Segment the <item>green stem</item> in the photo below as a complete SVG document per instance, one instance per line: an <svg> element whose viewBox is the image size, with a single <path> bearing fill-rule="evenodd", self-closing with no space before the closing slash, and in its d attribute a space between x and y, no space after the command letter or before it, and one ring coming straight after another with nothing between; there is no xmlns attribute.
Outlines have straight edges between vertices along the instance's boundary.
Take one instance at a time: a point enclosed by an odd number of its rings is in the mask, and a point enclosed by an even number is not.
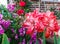
<svg viewBox="0 0 60 44"><path fill-rule="evenodd" d="M57 39L55 33L54 34L54 44L57 44Z"/></svg>
<svg viewBox="0 0 60 44"><path fill-rule="evenodd" d="M43 44L46 44L45 34L45 30L43 33Z"/></svg>

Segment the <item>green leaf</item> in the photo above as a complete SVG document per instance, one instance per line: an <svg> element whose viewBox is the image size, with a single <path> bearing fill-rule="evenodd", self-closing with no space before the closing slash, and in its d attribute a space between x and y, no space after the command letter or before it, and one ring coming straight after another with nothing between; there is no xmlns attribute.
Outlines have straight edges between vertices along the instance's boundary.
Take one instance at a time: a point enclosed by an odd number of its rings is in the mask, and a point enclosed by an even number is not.
<svg viewBox="0 0 60 44"><path fill-rule="evenodd" d="M46 32L44 29L43 36L43 44L46 44L45 32Z"/></svg>
<svg viewBox="0 0 60 44"><path fill-rule="evenodd" d="M46 44L45 33L43 33L43 44Z"/></svg>
<svg viewBox="0 0 60 44"><path fill-rule="evenodd" d="M6 34L3 34L2 43L3 44L9 44L8 38Z"/></svg>
<svg viewBox="0 0 60 44"><path fill-rule="evenodd" d="M23 39L24 38L20 36L19 39L21 43Z"/></svg>
<svg viewBox="0 0 60 44"><path fill-rule="evenodd" d="M60 44L60 37L58 37L57 42L57 44Z"/></svg>
<svg viewBox="0 0 60 44"><path fill-rule="evenodd" d="M39 44L38 40L36 40L36 44Z"/></svg>
<svg viewBox="0 0 60 44"><path fill-rule="evenodd" d="M57 39L55 33L54 34L54 44L57 44Z"/></svg>

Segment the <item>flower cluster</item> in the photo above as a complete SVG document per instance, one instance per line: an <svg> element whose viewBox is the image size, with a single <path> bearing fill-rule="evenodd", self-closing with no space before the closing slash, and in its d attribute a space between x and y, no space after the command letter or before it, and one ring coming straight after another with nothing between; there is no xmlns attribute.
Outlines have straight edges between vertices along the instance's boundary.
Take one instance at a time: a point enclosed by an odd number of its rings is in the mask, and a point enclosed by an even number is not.
<svg viewBox="0 0 60 44"><path fill-rule="evenodd" d="M8 27L10 26L10 21L8 20L3 19L3 15L2 14L0 14L0 34L3 34L4 33L4 29L8 29ZM5 28L3 29L3 28Z"/></svg>
<svg viewBox="0 0 60 44"><path fill-rule="evenodd" d="M28 34L32 35L34 31L38 30L36 31L39 32L37 33L46 31L45 34L46 37L49 37L50 36L52 32L57 32L59 28L56 18L56 15L55 17L54 12L49 12L51 11L43 12L44 13L39 12L36 8L36 10L34 10L34 12L27 13L25 16L26 16L26 18L23 24L24 27L28 29L27 30L26 34Z"/></svg>
<svg viewBox="0 0 60 44"><path fill-rule="evenodd" d="M0 8L1 9L0 14L0 35L3 35L3 40L5 38L4 34L7 36L5 37L9 39L5 41L9 42L8 41L11 43L9 44L36 44L37 40L38 42L38 44L42 44L43 43L41 38L39 37L45 36L43 39L45 39L45 37L48 38L49 37L56 32L59 32L60 33L59 27L60 28L57 22L56 17L54 14L54 12L46 11L48 12L39 12L38 9L37 9L32 12L27 11L29 10L29 7L31 3L30 4L28 0L21 0L16 3L17 4L19 5L11 4L8 4L7 8L4 8L2 5L2 8ZM40 34L44 34L42 35L40 36ZM2 39L3 43L5 40L3 41ZM17 7L19 6L20 8ZM15 10L17 11L14 11ZM30 13L27 13L28 12Z"/></svg>
<svg viewBox="0 0 60 44"><path fill-rule="evenodd" d="M23 10L22 7L25 7L26 6L26 2L21 0L19 3L19 5L21 8L22 9L19 9L18 8L17 13L20 17L20 15L24 14L24 8Z"/></svg>
<svg viewBox="0 0 60 44"><path fill-rule="evenodd" d="M1 36L2 34L2 38L0 35L1 38L1 39L4 38L2 39L6 38L6 40L4 41L3 42L7 43L5 41L9 42L7 41L9 41L10 44L14 44L12 43L16 44L20 43L18 44L26 44L25 41L26 43L26 28L22 26L25 16L25 12L26 13L30 11L29 8L31 4L28 0L21 0L17 2L17 0L15 0L14 3L10 3L6 6L8 7L6 8L2 5L0 5L1 9L0 7L0 34ZM31 38L32 39L31 40L35 42L36 40L36 35L35 32ZM31 36L28 37L27 38L28 40L30 37ZM18 4L18 2L19 2L19 3ZM4 36L5 35L7 36ZM35 36L35 37L34 38L34 36ZM8 40L7 39L8 37ZM35 40L32 40L33 39ZM1 41L0 40L0 42L1 42ZM16 42L15 43L15 41L16 41ZM2 43L2 44L3 44L4 43Z"/></svg>
<svg viewBox="0 0 60 44"><path fill-rule="evenodd" d="M19 34L20 36L24 36L25 34L25 28L23 27L22 26L19 30Z"/></svg>
<svg viewBox="0 0 60 44"><path fill-rule="evenodd" d="M0 34L4 34L4 31L1 25L0 26Z"/></svg>
<svg viewBox="0 0 60 44"><path fill-rule="evenodd" d="M11 12L13 12L15 8L15 4L8 4L7 9Z"/></svg>

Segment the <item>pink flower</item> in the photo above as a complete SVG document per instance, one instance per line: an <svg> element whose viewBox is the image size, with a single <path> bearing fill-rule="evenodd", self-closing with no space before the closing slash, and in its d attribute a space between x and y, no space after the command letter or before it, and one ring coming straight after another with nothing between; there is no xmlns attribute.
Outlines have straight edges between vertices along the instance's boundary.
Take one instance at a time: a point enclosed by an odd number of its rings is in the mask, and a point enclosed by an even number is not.
<svg viewBox="0 0 60 44"><path fill-rule="evenodd" d="M15 4L8 4L7 9L11 12L13 12L15 9Z"/></svg>
<svg viewBox="0 0 60 44"><path fill-rule="evenodd" d="M4 20L2 23L2 26L6 29L8 29L9 25L10 27L11 21L10 20L6 20L8 21Z"/></svg>
<svg viewBox="0 0 60 44"><path fill-rule="evenodd" d="M4 31L1 25L0 26L0 34L4 34Z"/></svg>
<svg viewBox="0 0 60 44"><path fill-rule="evenodd" d="M3 15L1 13L0 15L0 20L4 19L3 18Z"/></svg>
<svg viewBox="0 0 60 44"><path fill-rule="evenodd" d="M56 15L55 17L54 12L46 11L48 12L42 12L44 13L39 12L36 10L34 10L34 12L27 13L25 16L26 16L26 18L23 24L24 27L27 28L27 34L31 34L30 35L36 30L38 31L36 32L43 32L45 28L46 30L47 34L46 32L47 36L46 37L48 38L50 36L51 32L57 32L59 28L56 18Z"/></svg>
<svg viewBox="0 0 60 44"><path fill-rule="evenodd" d="M28 31L27 29L26 34L30 35L31 37L32 35L34 30L32 28L28 28Z"/></svg>

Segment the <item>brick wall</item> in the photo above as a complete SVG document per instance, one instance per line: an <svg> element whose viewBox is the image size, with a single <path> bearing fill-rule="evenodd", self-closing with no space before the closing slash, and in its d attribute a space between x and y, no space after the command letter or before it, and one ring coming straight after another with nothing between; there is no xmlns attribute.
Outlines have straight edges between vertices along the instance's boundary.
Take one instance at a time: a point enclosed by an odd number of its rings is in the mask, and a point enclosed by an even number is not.
<svg viewBox="0 0 60 44"><path fill-rule="evenodd" d="M34 3L30 6L31 10L35 10L33 9L39 8L40 10L39 5L40 2L31 2Z"/></svg>
<svg viewBox="0 0 60 44"><path fill-rule="evenodd" d="M50 9L50 7L54 7L53 6L57 8L60 8L60 2L45 2L45 5L44 2L39 1L41 2L34 0L36 1L32 0L31 2L33 2L33 3L30 8L32 9L30 10L34 10L35 8L39 8L41 12L42 11L45 11ZM56 10L57 10L57 9L56 8Z"/></svg>

